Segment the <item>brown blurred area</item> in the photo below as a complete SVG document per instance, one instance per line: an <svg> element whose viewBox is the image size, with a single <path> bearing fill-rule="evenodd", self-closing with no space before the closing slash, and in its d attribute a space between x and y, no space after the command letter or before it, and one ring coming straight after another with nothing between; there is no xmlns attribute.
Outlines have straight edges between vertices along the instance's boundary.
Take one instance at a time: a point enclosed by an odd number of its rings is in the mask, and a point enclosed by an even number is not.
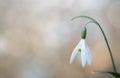
<svg viewBox="0 0 120 78"><path fill-rule="evenodd" d="M113 78L109 75L97 74L92 74L91 71L94 70L98 69L105 70L113 70L110 58L108 52L107 48L102 35L98 27L93 24L89 24L88 28L87 41L90 47L92 53L93 61L91 66L87 66L83 69L81 65L76 58L73 64L69 64L69 62L70 56L75 46L76 46L80 39L80 33L82 26L83 25L88 21L84 19L79 19L71 22L71 18L75 16L81 15L85 15L90 16L94 18L100 23L106 34L111 48L112 49L115 61L118 71L120 70L120 65L119 61L120 49L119 44L120 46L120 14L120 0L0 0L0 78Z"/></svg>

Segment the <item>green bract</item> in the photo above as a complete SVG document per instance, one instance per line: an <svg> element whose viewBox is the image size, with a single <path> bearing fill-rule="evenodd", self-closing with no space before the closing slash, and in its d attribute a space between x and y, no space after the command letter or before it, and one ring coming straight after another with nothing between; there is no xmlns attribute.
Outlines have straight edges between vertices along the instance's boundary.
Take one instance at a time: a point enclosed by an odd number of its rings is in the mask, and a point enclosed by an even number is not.
<svg viewBox="0 0 120 78"><path fill-rule="evenodd" d="M81 33L81 37L82 39L86 39L87 30L86 27L84 27Z"/></svg>

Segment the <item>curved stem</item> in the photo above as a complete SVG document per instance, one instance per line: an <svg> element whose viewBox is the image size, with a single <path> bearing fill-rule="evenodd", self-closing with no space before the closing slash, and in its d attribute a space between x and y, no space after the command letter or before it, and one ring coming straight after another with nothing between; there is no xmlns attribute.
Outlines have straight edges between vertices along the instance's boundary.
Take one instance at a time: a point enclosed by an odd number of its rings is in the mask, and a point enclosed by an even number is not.
<svg viewBox="0 0 120 78"><path fill-rule="evenodd" d="M90 17L86 16L77 16L76 18L75 16L72 20L76 19L77 18L81 18L79 17L84 18L86 18L91 20L93 20L85 24L85 26L89 24L89 23L93 23L97 24L97 25L100 29L102 33L105 40L106 44L108 48L108 49L111 59L112 64L115 72L117 72L117 71L114 60L111 49L108 42L107 38L102 28L98 22L94 19Z"/></svg>
<svg viewBox="0 0 120 78"><path fill-rule="evenodd" d="M104 37L106 44L108 48L111 59L113 66L115 72L117 72L117 71L114 60L111 49L109 45L108 41L104 32L101 26L99 25L101 24L96 23L99 27Z"/></svg>

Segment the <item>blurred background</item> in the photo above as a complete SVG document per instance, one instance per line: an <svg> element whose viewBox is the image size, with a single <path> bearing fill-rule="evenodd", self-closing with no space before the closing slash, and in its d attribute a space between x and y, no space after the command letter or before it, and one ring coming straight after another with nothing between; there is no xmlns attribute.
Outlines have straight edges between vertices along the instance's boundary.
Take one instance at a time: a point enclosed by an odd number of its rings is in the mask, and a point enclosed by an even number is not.
<svg viewBox="0 0 120 78"><path fill-rule="evenodd" d="M107 48L102 35L98 27L93 24L89 24L88 28L87 41L91 51L93 60L91 66L87 66L83 69L78 59L75 60L73 64L69 64L69 60L72 52L74 48L77 44L81 38L80 35L82 26L88 21L84 19L79 19L72 21L71 20L74 16L83 15L85 15L90 16L94 18L100 23L106 34L111 48L112 49L115 61L118 71L120 70L120 65L119 61L120 49L119 44L120 46L120 14L120 0L0 0L0 78L113 78L109 75L97 74L92 74L91 71L96 69L113 70L110 58L108 52Z"/></svg>

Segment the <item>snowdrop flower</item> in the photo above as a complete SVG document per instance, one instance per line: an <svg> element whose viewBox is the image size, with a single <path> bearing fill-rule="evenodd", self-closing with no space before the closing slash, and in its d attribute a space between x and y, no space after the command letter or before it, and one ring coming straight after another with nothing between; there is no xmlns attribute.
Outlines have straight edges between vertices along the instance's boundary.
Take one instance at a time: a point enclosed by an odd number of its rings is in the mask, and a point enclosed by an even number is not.
<svg viewBox="0 0 120 78"><path fill-rule="evenodd" d="M71 53L70 64L74 61L75 57L76 59L76 56L80 54L81 59L81 63L83 67L87 64L90 65L92 61L92 58L89 48L85 39L86 39L86 31L87 33L86 26L82 31L81 38L82 36L82 38L78 44L73 51L72 55Z"/></svg>

